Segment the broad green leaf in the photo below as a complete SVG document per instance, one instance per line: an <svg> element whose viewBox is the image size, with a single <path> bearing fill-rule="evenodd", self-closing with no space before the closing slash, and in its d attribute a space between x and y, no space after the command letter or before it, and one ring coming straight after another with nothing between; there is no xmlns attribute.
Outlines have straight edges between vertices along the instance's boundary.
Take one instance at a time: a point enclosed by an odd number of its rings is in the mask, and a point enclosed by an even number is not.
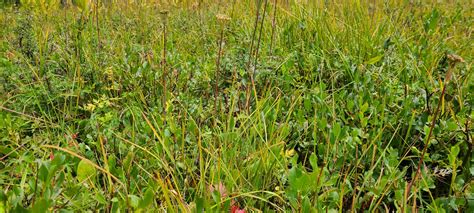
<svg viewBox="0 0 474 213"><path fill-rule="evenodd" d="M450 131L454 131L458 129L458 124L457 126L456 122L452 121L448 121L447 123L446 121L447 129Z"/></svg>
<svg viewBox="0 0 474 213"><path fill-rule="evenodd" d="M81 160L78 165L77 172L77 178L79 182L82 182L88 179L94 179L96 175L96 170L93 165L92 165L88 162L84 160Z"/></svg>
<svg viewBox="0 0 474 213"><path fill-rule="evenodd" d="M42 164L39 169L38 175L39 179L45 182L49 181L48 180L49 171L45 164Z"/></svg>
<svg viewBox="0 0 474 213"><path fill-rule="evenodd" d="M36 201L30 212L34 213L38 213L49 212L48 209L50 208L51 202L49 199L44 198L40 198L40 199Z"/></svg>
<svg viewBox="0 0 474 213"><path fill-rule="evenodd" d="M133 208L137 208L139 204L140 198L138 196L134 195L128 195L129 200L130 204Z"/></svg>
<svg viewBox="0 0 474 213"><path fill-rule="evenodd" d="M360 108L360 112L365 113L367 111L368 107L369 106L367 102L365 102Z"/></svg>
<svg viewBox="0 0 474 213"><path fill-rule="evenodd" d="M204 212L205 208L205 199L201 197L198 197L196 200L196 212Z"/></svg>
<svg viewBox="0 0 474 213"><path fill-rule="evenodd" d="M451 147L451 155L454 155L452 156L457 157L458 153L459 155L460 149L458 145L454 145L456 146Z"/></svg>
<svg viewBox="0 0 474 213"><path fill-rule="evenodd" d="M140 202L138 207L142 209L146 209L153 201L154 194L152 189L150 188L148 189L147 189L141 201Z"/></svg>

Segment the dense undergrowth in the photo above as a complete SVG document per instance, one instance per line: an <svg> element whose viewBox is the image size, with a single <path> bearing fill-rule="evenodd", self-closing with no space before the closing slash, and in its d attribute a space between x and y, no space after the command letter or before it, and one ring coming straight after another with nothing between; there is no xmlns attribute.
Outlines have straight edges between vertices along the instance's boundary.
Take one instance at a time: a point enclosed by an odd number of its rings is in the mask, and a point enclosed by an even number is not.
<svg viewBox="0 0 474 213"><path fill-rule="evenodd" d="M223 1L171 3L144 2L70 6L26 4L21 7L4 6L0 15L0 212L88 210L121 211L259 211L334 212L339 211L474 212L473 107L474 78L472 72L473 38L473 5L471 1L442 2L394 1L342 1L296 2L263 0L259 1Z"/></svg>

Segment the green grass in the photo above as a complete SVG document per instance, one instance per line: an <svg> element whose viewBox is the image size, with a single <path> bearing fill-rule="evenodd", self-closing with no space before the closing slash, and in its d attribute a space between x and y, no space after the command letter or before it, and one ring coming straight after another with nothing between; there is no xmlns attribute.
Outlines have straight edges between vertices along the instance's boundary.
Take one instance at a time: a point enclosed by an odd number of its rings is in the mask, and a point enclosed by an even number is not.
<svg viewBox="0 0 474 213"><path fill-rule="evenodd" d="M276 1L272 0L250 1L186 1L170 4L147 1L139 3L91 3L88 10L84 3L63 8L52 0L47 4L24 3L20 8L4 4L0 14L0 212L91 211L122 212L126 211L147 212L230 211L237 208L250 212L268 211L305 212L387 211L408 212L474 212L474 172L473 133L474 79L472 69L474 4L470 1L344 1ZM449 59L454 54L463 58L464 62L456 64ZM166 18L160 11L169 11Z"/></svg>

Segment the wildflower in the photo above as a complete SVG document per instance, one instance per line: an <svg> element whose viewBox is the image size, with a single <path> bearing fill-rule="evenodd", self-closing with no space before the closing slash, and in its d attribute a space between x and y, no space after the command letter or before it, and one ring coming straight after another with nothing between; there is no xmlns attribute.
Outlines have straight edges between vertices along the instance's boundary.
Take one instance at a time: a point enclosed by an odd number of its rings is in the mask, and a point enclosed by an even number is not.
<svg viewBox="0 0 474 213"><path fill-rule="evenodd" d="M222 183L223 182L219 182L219 184L209 186L209 191L212 193L217 190L222 198L224 198L228 197L228 193L226 188L225 187ZM245 211L244 209L240 209L235 203L236 203L235 200L231 200L231 207L230 212L233 213L245 213Z"/></svg>
<svg viewBox="0 0 474 213"><path fill-rule="evenodd" d="M90 103L85 106L84 107L85 110L88 111L93 112L96 108L97 107L93 104Z"/></svg>
<svg viewBox="0 0 474 213"><path fill-rule="evenodd" d="M289 158L293 156L294 156L295 152L295 150L293 149L288 149L290 150L286 150L285 153L285 157Z"/></svg>
<svg viewBox="0 0 474 213"><path fill-rule="evenodd" d="M245 213L245 210L244 209L240 209L238 206L234 205L231 206L231 211L229 212L234 213Z"/></svg>
<svg viewBox="0 0 474 213"><path fill-rule="evenodd" d="M107 80L112 81L113 81L114 77L114 72L112 67L108 67L104 72L105 76L106 76Z"/></svg>

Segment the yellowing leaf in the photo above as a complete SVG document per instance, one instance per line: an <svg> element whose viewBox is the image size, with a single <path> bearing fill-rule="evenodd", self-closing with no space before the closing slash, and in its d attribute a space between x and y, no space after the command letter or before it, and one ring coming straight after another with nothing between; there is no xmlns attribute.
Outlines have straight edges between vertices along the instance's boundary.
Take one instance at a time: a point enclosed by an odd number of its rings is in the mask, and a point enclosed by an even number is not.
<svg viewBox="0 0 474 213"><path fill-rule="evenodd" d="M369 65L370 65L374 64L378 62L382 59L384 55L380 55L376 56L370 59L365 63Z"/></svg>
<svg viewBox="0 0 474 213"><path fill-rule="evenodd" d="M73 4L77 6L81 11L88 11L90 8L91 4L90 0L73 0Z"/></svg>
<svg viewBox="0 0 474 213"><path fill-rule="evenodd" d="M93 165L88 162L84 160L81 160L78 165L77 172L77 178L79 182L83 182L85 180L90 179L94 179L96 175L96 170Z"/></svg>

